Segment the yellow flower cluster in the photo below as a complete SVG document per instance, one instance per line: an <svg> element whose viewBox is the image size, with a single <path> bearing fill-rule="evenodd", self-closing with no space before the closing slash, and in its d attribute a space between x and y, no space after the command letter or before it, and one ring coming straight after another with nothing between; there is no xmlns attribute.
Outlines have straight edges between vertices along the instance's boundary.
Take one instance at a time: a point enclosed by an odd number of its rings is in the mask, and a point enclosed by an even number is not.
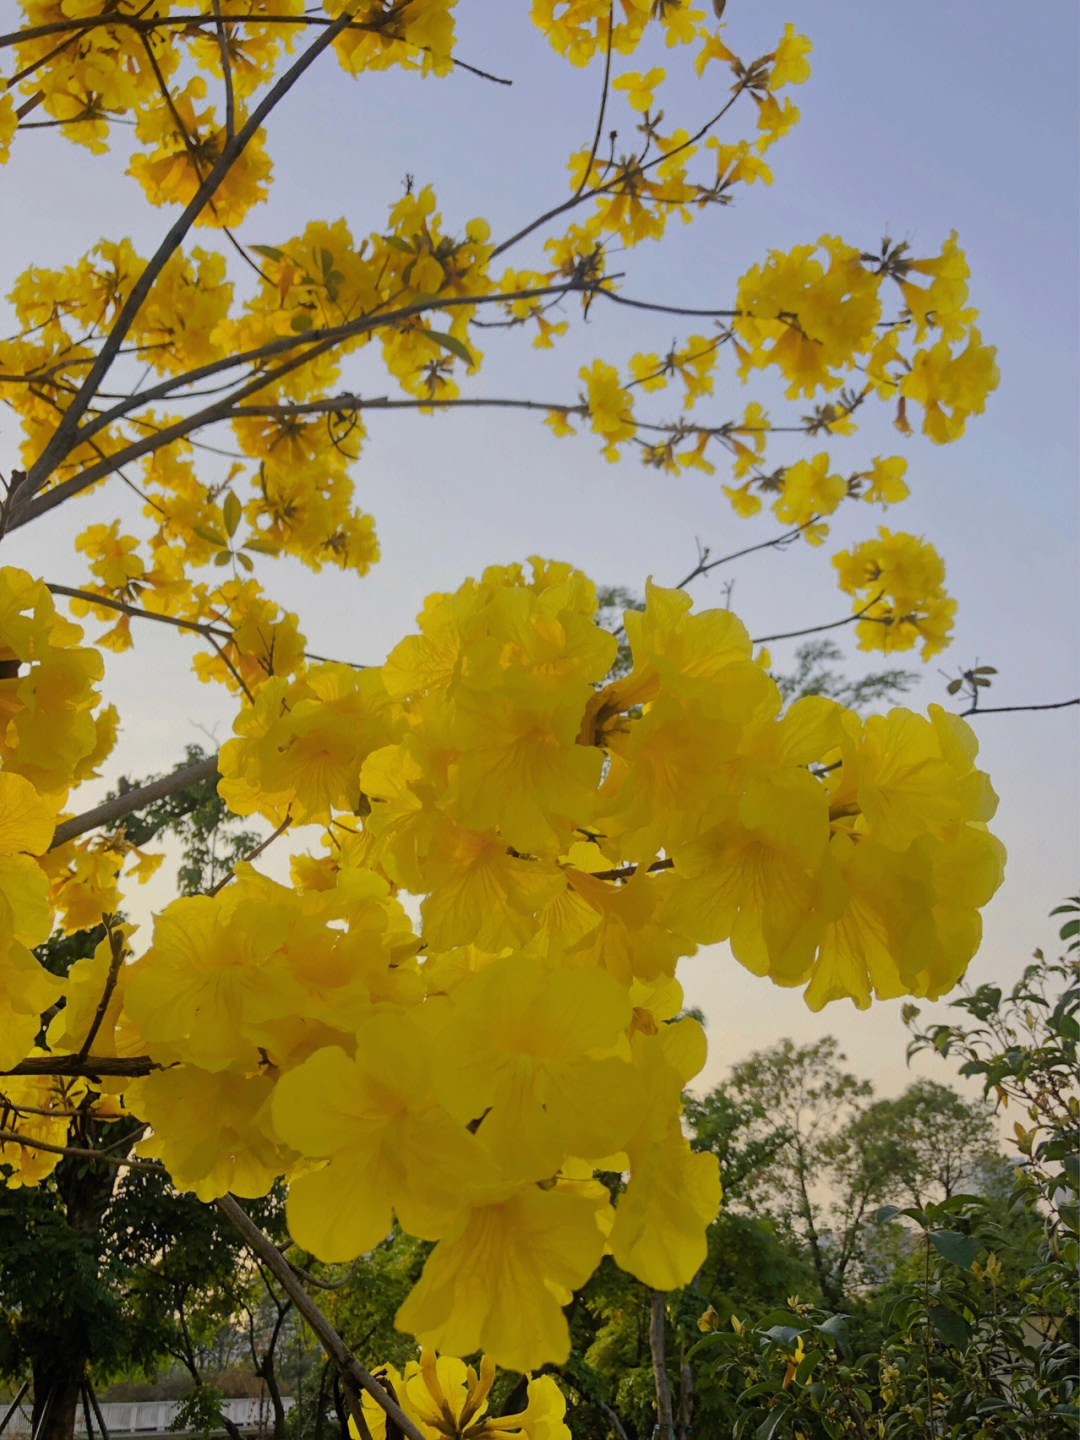
<svg viewBox="0 0 1080 1440"><path fill-rule="evenodd" d="M624 617L635 663L626 678L604 684L617 644L595 624L596 590L569 566L534 560L531 575L512 565L427 602L418 634L401 642L379 672L329 665L265 679L222 753L223 793L237 811L325 823L330 848L324 860L296 860L292 889L243 867L220 895L176 900L156 920L150 948L117 970L114 942L75 968L49 1043L78 1049L111 972L116 986L93 1046L103 1056L149 1055L162 1069L122 1087L125 1106L153 1128L142 1153L163 1158L176 1182L202 1195L262 1193L280 1173L290 1176L289 1225L298 1243L331 1260L374 1246L395 1217L409 1233L438 1242L398 1321L427 1344L460 1355L483 1349L519 1371L565 1357L569 1341L562 1307L606 1253L656 1289L685 1284L699 1265L720 1191L713 1158L691 1152L680 1125L680 1093L705 1060L699 1024L683 1017L675 964L699 946L727 939L743 965L784 985L806 985L808 1002L941 992L957 981L978 942L978 912L1001 879L1002 849L984 827L995 805L968 726L933 709L929 720L900 710L864 722L827 699L802 700L781 716L779 695L734 616L717 610L694 615L684 594L650 588L645 611ZM33 858L47 846L54 816L21 776L6 774L13 824L3 892L12 897L7 959L17 1006L4 1018L5 1058L26 1053L41 1009L61 987L22 948L48 932L47 879ZM617 1206L596 1173L613 1169L628 1176ZM419 934L396 896L400 890L420 898Z"/></svg>
<svg viewBox="0 0 1080 1440"><path fill-rule="evenodd" d="M115 742L116 714L114 707L98 708L101 699L95 687L104 672L100 653L81 645L82 629L58 614L49 590L23 570L0 567L0 760L6 772L24 777L58 809L73 786L95 774Z"/></svg>
<svg viewBox="0 0 1080 1440"><path fill-rule="evenodd" d="M27 29L45 27L41 33L15 43L15 64L22 92L59 124L66 137L98 154L107 150L112 123L133 123L144 150L133 157L129 172L141 182L151 203L186 202L219 157L226 137L212 107L199 107L207 87L200 70L222 79L221 43L227 47L236 128L246 120L244 101L268 78L302 31L304 0L282 0L271 7L275 23L260 22L259 14L268 7L245 0L219 0L207 15L215 24L168 23L173 15L192 18L176 0L161 0L154 10L155 27L145 29L123 22L129 16L142 19L143 11L126 0L21 0ZM388 6L381 0L362 0L351 8L358 23L339 35L333 45L341 65L352 74L393 67L445 75L452 69L453 0L410 0L405 6ZM234 224L253 202L263 197L270 167L259 133L214 194L213 203L197 223L220 226ZM0 97L0 161L7 159L7 146L19 120L9 96ZM333 18L344 11L342 0L329 0L322 9ZM69 22L106 20L115 15L117 23L91 24L79 29ZM56 43L66 29L73 32L67 43ZM295 16L296 27L279 22Z"/></svg>
<svg viewBox="0 0 1080 1440"><path fill-rule="evenodd" d="M458 1359L423 1349L419 1360L407 1363L403 1377L392 1365L377 1373L385 1374L403 1410L427 1440L531 1440L570 1440L570 1432L564 1420L566 1402L554 1379L550 1375L528 1380L526 1410L497 1416L488 1413L488 1398L496 1369L489 1356L482 1356L479 1373ZM386 1413L365 1393L363 1397L364 1414L373 1440L387 1440ZM358 1431L350 1419L350 1434L356 1439Z"/></svg>
<svg viewBox="0 0 1080 1440"><path fill-rule="evenodd" d="M262 1193L279 1174L290 1175L289 1226L298 1243L327 1259L344 1259L376 1245L393 1221L437 1245L398 1320L426 1344L460 1355L481 1349L519 1371L565 1358L570 1343L562 1308L606 1253L655 1289L686 1284L704 1258L704 1232L720 1199L714 1158L691 1151L680 1126L681 1091L705 1061L701 1026L680 1014L677 958L722 939L753 972L806 988L808 1002L944 992L961 975L979 940L979 911L1001 879L1002 849L985 828L995 802L967 726L935 709L928 720L900 710L864 722L827 699L802 700L781 716L780 696L730 612L692 614L688 596L650 587L645 612L625 615L634 669L605 685L617 642L596 624L596 589L567 565L493 568L452 595L436 595L380 671L328 664L263 679L221 755L222 793L237 812L325 824L330 849L323 860L297 859L292 889L243 866L221 894L176 900L157 917L149 948L121 966L129 935L114 935L73 971L48 1043L78 1049L109 983L115 987L93 1045L102 1056L150 1056L162 1069L115 1087L152 1132L141 1148L201 1196ZM42 1010L61 989L24 948L49 932L48 872L77 897L80 881L61 851L40 867L56 815L22 775L2 773L9 839L0 838L8 971L0 1063L27 1053ZM614 1170L628 1177L616 1206L596 1172ZM418 934L396 895L420 898Z"/></svg>
<svg viewBox="0 0 1080 1440"><path fill-rule="evenodd" d="M40 1027L40 1016L62 993L61 983L45 971L28 947L40 944L50 934L52 917L46 877L33 858L46 852L55 829L56 808L37 793L30 781L5 769L0 771L0 1070L10 1069L27 1054Z"/></svg>
<svg viewBox="0 0 1080 1440"><path fill-rule="evenodd" d="M921 644L924 661L948 646L957 603L944 590L945 568L940 556L928 542L904 533L894 533L880 526L877 537L832 557L841 590L856 597L855 609L863 614L856 627L860 649L903 650Z"/></svg>

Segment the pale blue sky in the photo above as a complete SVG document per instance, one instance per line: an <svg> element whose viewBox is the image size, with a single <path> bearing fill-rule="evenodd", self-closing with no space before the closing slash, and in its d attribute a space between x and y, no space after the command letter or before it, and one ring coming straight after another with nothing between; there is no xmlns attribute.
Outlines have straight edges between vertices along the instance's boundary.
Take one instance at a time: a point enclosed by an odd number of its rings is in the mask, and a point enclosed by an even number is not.
<svg viewBox="0 0 1080 1440"><path fill-rule="evenodd" d="M943 554L960 611L953 649L927 667L910 703L945 702L943 670L982 661L999 667L991 700L1005 705L1077 694L1078 97L1075 61L1080 28L1076 3L968 3L728 0L726 41L747 59L770 49L789 18L814 41L812 80L791 92L803 121L769 156L776 184L738 189L736 202L621 258L627 293L675 304L727 305L736 276L765 253L832 233L870 249L886 234L930 255L953 227L968 255L984 339L997 345L1002 385L959 443L943 448L897 435L885 413L829 447L841 469L854 469L876 454L905 453L913 498L887 513L852 505L833 526L836 545L864 539L881 523L929 537ZM774 533L767 522L738 521L713 476L663 477L632 462L608 466L591 435L556 441L534 416L471 414L429 418L377 416L355 477L361 502L375 515L385 558L365 580L268 565L264 583L298 611L313 650L374 661L407 629L428 590L452 588L485 565L538 553L572 560L604 584L672 583L691 566L696 536L722 554ZM311 218L345 216L357 237L381 226L406 172L434 184L449 229L480 213L500 236L566 195L566 155L591 139L600 69L572 70L547 50L528 24L526 4L461 3L458 22L462 58L513 80L508 89L460 73L439 83L386 74L351 83L328 59L282 106L269 132L276 187L240 230L251 242L281 242ZM1035 944L1051 942L1046 910L1077 888L1077 710L987 717L977 722L983 762L1002 798L996 828L1011 849L1006 884L987 912L985 946L971 969L972 980L1013 975ZM96 159L43 132L20 137L4 175L4 282L27 264L61 265L102 235L130 234L147 251L168 221L123 174L120 153ZM845 1004L811 1017L798 997L747 976L717 948L686 965L687 996L709 1014L710 1074L780 1035L839 1034L853 1062L888 1090L903 1086L903 1033L894 1004L858 1016ZM230 707L187 674L183 639L140 632L141 649L110 663L126 728L108 776L165 767L202 724L228 735ZM574 399L578 366L600 356L619 363L635 349L662 349L690 328L599 310L549 355L493 338L474 393ZM734 568L733 607L756 635L837 618L847 611L822 550L758 555ZM106 512L99 497L6 540L1 560L71 584L85 573L63 538ZM670 118L692 126L722 104L728 72L714 66L698 86L675 57L662 101ZM703 417L725 419L761 392L723 370ZM723 576L697 583L698 604L721 604ZM10 464L13 423L0 414L0 463ZM506 260L523 267L539 255L529 241ZM720 138L748 133L736 110ZM628 111L615 109L609 122L628 130ZM771 647L781 669L793 648Z"/></svg>

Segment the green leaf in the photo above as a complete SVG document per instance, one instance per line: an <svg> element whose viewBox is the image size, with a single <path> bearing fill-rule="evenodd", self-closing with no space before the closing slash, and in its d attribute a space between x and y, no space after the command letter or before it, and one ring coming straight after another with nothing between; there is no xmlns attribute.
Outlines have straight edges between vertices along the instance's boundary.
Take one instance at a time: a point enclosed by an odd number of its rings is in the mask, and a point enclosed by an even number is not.
<svg viewBox="0 0 1080 1440"><path fill-rule="evenodd" d="M387 235L382 237L389 246L403 253L416 254L415 246L407 241L402 237L395 235Z"/></svg>
<svg viewBox="0 0 1080 1440"><path fill-rule="evenodd" d="M832 1315L825 1321L814 1327L818 1332L835 1339L846 1339L848 1317L844 1315Z"/></svg>
<svg viewBox="0 0 1080 1440"><path fill-rule="evenodd" d="M692 1346L688 1353L688 1358L692 1358L698 1354L714 1348L730 1346L738 1343L741 1337L733 1332L720 1330L704 1336Z"/></svg>
<svg viewBox="0 0 1080 1440"><path fill-rule="evenodd" d="M931 1306L927 1312L935 1331L946 1344L956 1349L965 1349L969 1338L969 1328L963 1317L950 1308L943 1306Z"/></svg>
<svg viewBox="0 0 1080 1440"><path fill-rule="evenodd" d="M789 1407L779 1403L769 1414L757 1429L756 1434L757 1440L770 1440L780 1424L786 1417L786 1413Z"/></svg>
<svg viewBox="0 0 1080 1440"><path fill-rule="evenodd" d="M793 1350L803 1331L803 1327L797 1327L777 1325L764 1332L765 1337L775 1344L780 1345L787 1349Z"/></svg>
<svg viewBox="0 0 1080 1440"><path fill-rule="evenodd" d="M817 1349L804 1355L798 1366L794 1377L796 1382L801 1385L805 1385L810 1374L823 1357L824 1351Z"/></svg>
<svg viewBox="0 0 1080 1440"><path fill-rule="evenodd" d="M291 328L294 333L302 333L311 330L314 326L314 322L311 316L305 312L299 311L292 316L290 324Z"/></svg>
<svg viewBox="0 0 1080 1440"><path fill-rule="evenodd" d="M976 1240L959 1232L948 1230L937 1230L928 1232L928 1238L941 1255L950 1263L968 1269L977 1257L979 1246Z"/></svg>
<svg viewBox="0 0 1080 1440"><path fill-rule="evenodd" d="M425 328L420 332L462 360L471 367L475 363L467 347L455 337L449 333L433 331Z"/></svg>
<svg viewBox="0 0 1080 1440"><path fill-rule="evenodd" d="M750 1422L754 1419L757 1412L756 1410L748 1410L741 1415L732 1430L733 1440L740 1440Z"/></svg>
<svg viewBox="0 0 1080 1440"><path fill-rule="evenodd" d="M254 244L250 248L257 253L270 260L276 262L280 262L284 257L284 252L277 247L265 245Z"/></svg>
<svg viewBox="0 0 1080 1440"><path fill-rule="evenodd" d="M191 528L197 536L216 546L227 547L228 542L226 536L220 531L213 527L200 525L195 525Z"/></svg>
<svg viewBox="0 0 1080 1440"><path fill-rule="evenodd" d="M234 493L230 490L227 494L223 504L223 516L226 533L230 537L234 535L242 515L242 506Z"/></svg>
<svg viewBox="0 0 1080 1440"><path fill-rule="evenodd" d="M900 1332L906 1332L912 1322L921 1312L921 1301L918 1296L910 1295L901 1295L891 1306L886 1306L883 1315L884 1323Z"/></svg>
<svg viewBox="0 0 1080 1440"><path fill-rule="evenodd" d="M263 537L255 537L247 540L243 548L258 553L275 555L279 549L273 541Z"/></svg>
<svg viewBox="0 0 1080 1440"><path fill-rule="evenodd" d="M957 694L961 688L963 683L962 679L955 679L948 684L947 689L948 694L953 695Z"/></svg>
<svg viewBox="0 0 1080 1440"><path fill-rule="evenodd" d="M750 1386L742 1392L739 1397L739 1404L762 1395L775 1393L777 1388L777 1381L767 1379Z"/></svg>
<svg viewBox="0 0 1080 1440"><path fill-rule="evenodd" d="M229 550L222 550L214 558L214 562L218 567L228 564L231 558Z"/></svg>
<svg viewBox="0 0 1080 1440"><path fill-rule="evenodd" d="M246 572L251 573L254 568L253 563L248 555L244 554L242 550L236 553L236 559L241 566Z"/></svg>

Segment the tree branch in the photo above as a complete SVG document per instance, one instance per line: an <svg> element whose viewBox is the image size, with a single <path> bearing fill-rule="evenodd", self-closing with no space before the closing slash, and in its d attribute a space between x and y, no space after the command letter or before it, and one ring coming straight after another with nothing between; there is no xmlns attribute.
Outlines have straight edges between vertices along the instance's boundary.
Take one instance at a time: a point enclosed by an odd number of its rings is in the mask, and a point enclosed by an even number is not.
<svg viewBox="0 0 1080 1440"><path fill-rule="evenodd" d="M79 835L133 812L154 801L217 774L217 756L216 754L145 785L133 788L57 826L49 849L56 848Z"/></svg>
<svg viewBox="0 0 1080 1440"><path fill-rule="evenodd" d="M838 621L821 624L790 632L784 632L753 638L751 643L755 645L788 638L794 638L842 627L850 624L860 619L876 604L882 599L883 592L875 596L861 609Z"/></svg>
<svg viewBox="0 0 1080 1440"><path fill-rule="evenodd" d="M991 713L999 713L1044 710L1064 708L1080 704L1080 697L1075 697L1065 701L1036 704L1030 704L988 707L974 705L960 713L961 717Z"/></svg>
<svg viewBox="0 0 1080 1440"><path fill-rule="evenodd" d="M424 1436L390 1396L349 1350L338 1333L311 1299L278 1249L243 1210L232 1195L225 1195L214 1202L217 1208L238 1230L252 1254L260 1259L274 1275L323 1346L339 1373L359 1428L363 1419L359 1390L363 1390L372 1397L407 1440L424 1440Z"/></svg>
<svg viewBox="0 0 1080 1440"><path fill-rule="evenodd" d="M104 1076L127 1078L140 1078L165 1067L147 1055L130 1057L82 1056L67 1054L46 1054L26 1058L8 1070L0 1071L0 1075L77 1076L97 1080Z"/></svg>

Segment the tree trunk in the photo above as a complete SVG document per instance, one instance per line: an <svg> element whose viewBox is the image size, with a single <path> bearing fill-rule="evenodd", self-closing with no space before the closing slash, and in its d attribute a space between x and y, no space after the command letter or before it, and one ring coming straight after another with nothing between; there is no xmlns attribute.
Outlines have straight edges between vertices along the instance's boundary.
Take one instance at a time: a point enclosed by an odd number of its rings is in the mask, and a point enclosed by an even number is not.
<svg viewBox="0 0 1080 1440"><path fill-rule="evenodd" d="M276 1375L274 1354L272 1346L256 1371L256 1373L266 1384L274 1415L272 1440L284 1440L285 1430L285 1412ZM276 1327L274 1339L279 1331Z"/></svg>
<svg viewBox="0 0 1080 1440"><path fill-rule="evenodd" d="M25 1343L30 1355L33 1383L32 1433L36 1440L72 1440L81 1390L91 1360L99 1317L88 1311L61 1312L49 1310L29 1315ZM111 1199L117 1176L115 1169L85 1165L78 1167L65 1163L57 1172L57 1189L63 1201L66 1225L73 1232L95 1232Z"/></svg>
<svg viewBox="0 0 1080 1440"><path fill-rule="evenodd" d="M32 1367L34 1396L32 1415L32 1433L36 1440L73 1440L76 1413L85 1367L85 1358L81 1359L61 1347L49 1354L36 1356Z"/></svg>
<svg viewBox="0 0 1080 1440"><path fill-rule="evenodd" d="M677 1440L689 1440L693 1406L694 1384L693 1367L684 1357L680 1366L680 1381L677 1423Z"/></svg>
<svg viewBox="0 0 1080 1440"><path fill-rule="evenodd" d="M651 1296L649 1338L657 1406L657 1440L675 1440L672 1395L666 1360L665 1309L665 1293L653 1289Z"/></svg>

